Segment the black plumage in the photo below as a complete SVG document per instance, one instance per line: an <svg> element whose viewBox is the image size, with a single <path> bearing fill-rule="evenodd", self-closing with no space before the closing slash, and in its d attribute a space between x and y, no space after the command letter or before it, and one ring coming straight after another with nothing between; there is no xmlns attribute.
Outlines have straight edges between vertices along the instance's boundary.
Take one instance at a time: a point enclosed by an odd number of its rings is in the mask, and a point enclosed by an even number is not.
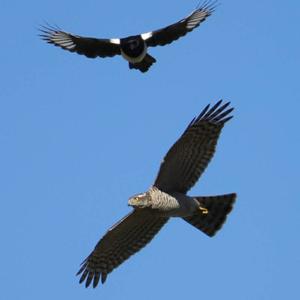
<svg viewBox="0 0 300 300"><path fill-rule="evenodd" d="M198 6L190 15L175 23L166 27L153 31L142 34L122 38L102 39L90 37L84 37L66 32L57 27L47 25L40 28L41 33L40 35L42 39L49 43L62 48L63 49L83 55L90 58L103 57L111 57L117 55L121 55L128 61L130 69L137 69L144 73L150 68L152 64L156 62L156 59L147 53L148 47L163 46L172 42L187 34L189 32L200 25L207 17L211 15L214 10L216 5L216 1L207 1Z"/></svg>

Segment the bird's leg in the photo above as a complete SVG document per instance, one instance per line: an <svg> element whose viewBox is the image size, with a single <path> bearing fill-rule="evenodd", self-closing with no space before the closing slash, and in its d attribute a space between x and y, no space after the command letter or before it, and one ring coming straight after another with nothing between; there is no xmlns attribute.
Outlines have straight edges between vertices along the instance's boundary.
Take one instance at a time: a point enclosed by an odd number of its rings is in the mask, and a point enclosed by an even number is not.
<svg viewBox="0 0 300 300"><path fill-rule="evenodd" d="M201 212L201 213L205 215L208 214L209 210L208 212L208 209L200 205L199 204L199 209Z"/></svg>

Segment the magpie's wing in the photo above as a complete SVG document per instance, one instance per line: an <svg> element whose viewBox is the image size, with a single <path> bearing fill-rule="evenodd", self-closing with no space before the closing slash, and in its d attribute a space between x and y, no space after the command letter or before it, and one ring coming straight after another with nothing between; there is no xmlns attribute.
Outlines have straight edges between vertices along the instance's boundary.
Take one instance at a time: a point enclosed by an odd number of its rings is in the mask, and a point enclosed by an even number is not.
<svg viewBox="0 0 300 300"><path fill-rule="evenodd" d="M192 30L200 25L200 23L204 21L207 17L211 15L215 8L216 2L206 1L188 16L178 22L161 29L155 31L142 34L142 38L146 41L147 46L162 46L170 43L176 40L185 35Z"/></svg>
<svg viewBox="0 0 300 300"><path fill-rule="evenodd" d="M100 39L88 37L84 37L65 32L55 27L45 26L40 27L41 34L40 35L42 39L49 43L62 48L71 52L75 52L79 54L84 55L90 58L101 57L111 57L116 55L121 54L120 49L120 39Z"/></svg>

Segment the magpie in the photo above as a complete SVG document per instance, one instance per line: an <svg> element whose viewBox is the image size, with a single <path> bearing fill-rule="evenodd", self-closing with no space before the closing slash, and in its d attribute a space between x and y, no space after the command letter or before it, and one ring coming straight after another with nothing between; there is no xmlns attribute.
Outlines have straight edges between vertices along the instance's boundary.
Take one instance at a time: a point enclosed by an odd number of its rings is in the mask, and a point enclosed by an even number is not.
<svg viewBox="0 0 300 300"><path fill-rule="evenodd" d="M194 11L190 15L171 25L154 31L122 38L102 39L89 37L85 37L73 34L63 31L58 27L48 25L42 25L40 29L40 37L48 43L69 51L84 55L89 58L104 57L111 57L116 55L120 55L129 62L129 68L139 70L144 73L148 71L152 64L156 62L156 59L146 52L148 47L162 46L169 44L183 36L197 27L214 11L217 1L212 1L208 0L203 3L198 5Z"/></svg>

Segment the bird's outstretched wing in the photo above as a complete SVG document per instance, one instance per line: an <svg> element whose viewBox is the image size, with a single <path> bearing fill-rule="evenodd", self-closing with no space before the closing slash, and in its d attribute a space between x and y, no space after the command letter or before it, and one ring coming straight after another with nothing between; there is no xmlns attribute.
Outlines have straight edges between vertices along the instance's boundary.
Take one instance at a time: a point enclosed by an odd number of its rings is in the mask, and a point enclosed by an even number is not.
<svg viewBox="0 0 300 300"><path fill-rule="evenodd" d="M153 238L167 221L168 218L153 215L150 211L144 209L142 210L135 210L130 213L108 230L108 231L98 243L90 255L84 260L80 269L76 275L82 274L79 282L81 283L86 280L85 286L88 287L93 280L93 287L96 287L101 275L101 282L104 283L109 272L111 272L132 255L137 252L153 239Z"/></svg>
<svg viewBox="0 0 300 300"><path fill-rule="evenodd" d="M194 118L181 136L168 152L163 161L156 179L154 185L161 190L167 192L177 192L186 193L196 182L204 171L214 154L218 138L225 123L233 117L228 115L233 111L233 107L228 109L230 102L222 105L222 99L211 108L208 104L196 119Z"/></svg>
<svg viewBox="0 0 300 300"><path fill-rule="evenodd" d="M162 46L170 43L176 40L185 35L192 30L200 25L200 23L204 21L207 17L211 15L215 8L217 1L206 1L188 16L178 22L161 29L155 31L142 34L142 38L146 41L147 46Z"/></svg>
<svg viewBox="0 0 300 300"><path fill-rule="evenodd" d="M121 54L120 47L118 39L100 39L80 36L69 33L63 31L58 28L49 26L41 26L40 31L41 32L40 37L48 43L55 45L71 52L75 52L79 54L84 55L90 58L101 57L111 57L116 55Z"/></svg>

